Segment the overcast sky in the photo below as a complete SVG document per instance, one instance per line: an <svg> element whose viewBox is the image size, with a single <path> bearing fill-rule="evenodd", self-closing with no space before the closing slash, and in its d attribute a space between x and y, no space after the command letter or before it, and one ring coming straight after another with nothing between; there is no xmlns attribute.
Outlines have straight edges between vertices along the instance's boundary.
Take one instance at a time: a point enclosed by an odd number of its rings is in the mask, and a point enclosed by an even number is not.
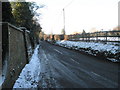
<svg viewBox="0 0 120 90"><path fill-rule="evenodd" d="M38 3L39 4L44 4L45 6L45 7L37 11L39 12L43 15L40 16L40 23L42 27L44 32L47 33L61 33L61 29L63 28L63 7L65 10L65 29L67 34L69 34L75 32L82 32L83 30L83 28L86 32L90 32L92 28L96 28L97 30L101 30L101 29L105 30L109 30L118 25L118 4L119 0L26 0L29 1L34 1Z"/></svg>

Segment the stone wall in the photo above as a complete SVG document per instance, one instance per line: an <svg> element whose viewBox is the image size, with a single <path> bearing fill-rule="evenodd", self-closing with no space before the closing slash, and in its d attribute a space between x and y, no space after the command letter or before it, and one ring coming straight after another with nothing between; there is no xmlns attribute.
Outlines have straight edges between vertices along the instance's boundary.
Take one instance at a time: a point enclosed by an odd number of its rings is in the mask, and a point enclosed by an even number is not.
<svg viewBox="0 0 120 90"><path fill-rule="evenodd" d="M31 45L29 37L29 35L26 31L25 33L24 31L19 29L14 26L7 23L4 23L3 25L4 27L2 28L2 32L4 36L2 37L3 41L2 43L3 45L3 52L1 53L4 53L4 62L5 62L7 63L3 63L4 69L3 67L3 72L7 71L5 72L7 73L3 73L5 77L4 81L2 85L2 88L12 88L21 71L28 62L28 59L31 57L28 57L28 51L29 53L28 49L32 46ZM6 71L5 69L6 67Z"/></svg>
<svg viewBox="0 0 120 90"><path fill-rule="evenodd" d="M2 31L0 28L0 73L1 73L2 61ZM1 28L1 25L0 27Z"/></svg>
<svg viewBox="0 0 120 90"><path fill-rule="evenodd" d="M30 36L28 31L26 31L25 34L26 45L27 47L26 46L27 50L27 52L28 56L27 54L28 59L28 63L31 57L33 52L33 48L31 43L32 43L30 40Z"/></svg>

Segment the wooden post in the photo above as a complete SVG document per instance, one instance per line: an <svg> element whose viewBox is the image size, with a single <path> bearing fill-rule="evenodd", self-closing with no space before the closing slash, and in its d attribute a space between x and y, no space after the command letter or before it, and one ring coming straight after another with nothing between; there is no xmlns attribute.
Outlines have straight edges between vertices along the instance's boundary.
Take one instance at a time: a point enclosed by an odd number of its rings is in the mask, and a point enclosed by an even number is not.
<svg viewBox="0 0 120 90"><path fill-rule="evenodd" d="M108 32L106 30L106 43L107 41L107 37L108 33L107 35Z"/></svg>
<svg viewBox="0 0 120 90"><path fill-rule="evenodd" d="M98 43L98 32L96 32L95 36L96 34L96 40Z"/></svg>

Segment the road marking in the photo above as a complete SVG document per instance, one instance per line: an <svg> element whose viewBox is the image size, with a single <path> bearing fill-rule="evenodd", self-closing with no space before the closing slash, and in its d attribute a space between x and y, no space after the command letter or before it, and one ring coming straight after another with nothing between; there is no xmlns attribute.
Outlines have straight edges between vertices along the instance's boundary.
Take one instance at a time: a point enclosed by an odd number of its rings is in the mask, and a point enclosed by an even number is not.
<svg viewBox="0 0 120 90"><path fill-rule="evenodd" d="M99 77L103 77L102 76L94 72L90 72L93 74Z"/></svg>
<svg viewBox="0 0 120 90"><path fill-rule="evenodd" d="M63 53L56 49L54 49L55 51L61 54L63 54Z"/></svg>
<svg viewBox="0 0 120 90"><path fill-rule="evenodd" d="M94 72L90 71L88 71L80 67L78 68L83 72L87 74L92 78L98 83L103 85L104 86L109 88L116 87L119 85L117 83L106 78ZM76 60L72 59L70 60L74 61Z"/></svg>
<svg viewBox="0 0 120 90"><path fill-rule="evenodd" d="M72 61L78 64L80 64L78 62L71 58Z"/></svg>
<svg viewBox="0 0 120 90"><path fill-rule="evenodd" d="M107 87L112 87L112 86L117 87L118 85L116 82L114 82L94 72L91 72L92 73L94 78L98 79L97 81L99 82L105 86ZM109 82L110 86L108 85ZM99 79L98 78L99 78Z"/></svg>
<svg viewBox="0 0 120 90"><path fill-rule="evenodd" d="M97 81L95 82L97 82L105 86L106 87L111 87L109 88L113 87L117 87L119 85L117 83L106 78L96 73L91 71L91 72L86 70L82 68L79 68L79 69L89 75ZM71 58L71 60L79 64L79 63L75 61L75 60ZM110 85L109 86L109 84L110 84Z"/></svg>
<svg viewBox="0 0 120 90"><path fill-rule="evenodd" d="M106 87L110 88L115 87L119 86L118 85L117 83L106 78L96 73L91 71L91 72L86 70L82 68L79 68L79 69L87 74L94 79L97 83L101 84Z"/></svg>

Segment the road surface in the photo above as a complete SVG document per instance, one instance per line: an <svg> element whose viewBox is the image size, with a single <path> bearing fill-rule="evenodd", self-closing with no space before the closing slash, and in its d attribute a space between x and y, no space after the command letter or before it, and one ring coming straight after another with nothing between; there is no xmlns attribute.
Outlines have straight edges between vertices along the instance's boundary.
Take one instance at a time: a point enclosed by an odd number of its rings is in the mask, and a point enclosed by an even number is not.
<svg viewBox="0 0 120 90"><path fill-rule="evenodd" d="M42 88L117 88L118 86L118 63L113 63L109 61L105 61L91 56L84 55L76 51L71 50L57 46L50 44L44 41L40 43L41 45L39 49L39 56L41 64L41 73L40 75L41 79L39 83L39 87Z"/></svg>

